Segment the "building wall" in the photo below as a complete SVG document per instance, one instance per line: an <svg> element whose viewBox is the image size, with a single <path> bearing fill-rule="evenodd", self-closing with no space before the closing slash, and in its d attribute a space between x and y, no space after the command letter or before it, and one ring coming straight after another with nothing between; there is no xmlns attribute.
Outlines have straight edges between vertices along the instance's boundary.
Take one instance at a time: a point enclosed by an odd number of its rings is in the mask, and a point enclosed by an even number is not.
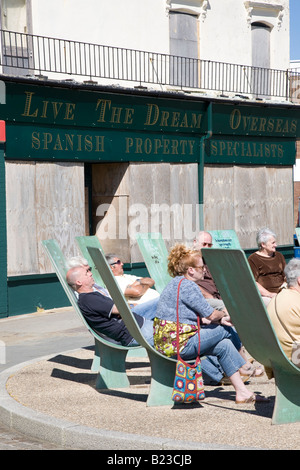
<svg viewBox="0 0 300 470"><path fill-rule="evenodd" d="M298 213L299 209L300 190L300 181L295 181L294 184L294 226L296 227L298 223L299 219Z"/></svg>
<svg viewBox="0 0 300 470"><path fill-rule="evenodd" d="M270 68L286 70L289 66L289 0L283 0L272 2L266 0L262 2L251 1L229 0L225 2L221 2L217 0L210 0L205 15L200 16L200 55L202 59L224 62L248 65L252 65L251 26L251 22L261 22L271 26L270 43Z"/></svg>
<svg viewBox="0 0 300 470"><path fill-rule="evenodd" d="M39 35L98 44L170 54L169 12L174 11L195 15L198 21L199 49L199 58L207 60L247 65L252 65L251 22L262 22L270 26L270 68L284 70L289 67L289 0L277 0L273 3L268 0L255 1L233 0L160 0L110 0L87 0L83 3L79 0L27 0L19 0L12 3L8 0L4 0L2 11L2 24L4 28Z"/></svg>
<svg viewBox="0 0 300 470"><path fill-rule="evenodd" d="M128 1L118 0L87 0L83 2L79 0L54 0L50 2L46 0L31 0L32 4L33 32L44 36L65 38L71 40L136 49L167 53L169 52L168 18L166 12L166 0L132 0Z"/></svg>
<svg viewBox="0 0 300 470"><path fill-rule="evenodd" d="M295 228L299 223L300 225L300 219L298 213L299 209L300 187L300 143L299 139L296 143L296 163L294 167L294 177L293 175L294 183L294 224Z"/></svg>
<svg viewBox="0 0 300 470"><path fill-rule="evenodd" d="M292 241L293 231L292 144L299 133L289 116L293 111L266 107L243 109L244 115L236 114L239 102L215 103L216 115L213 120L213 138L205 155L201 154L200 138L208 132L207 105L206 99L191 104L187 95L177 95L177 103L164 94L164 103L155 95L144 96L144 103L138 102L140 95L133 91L124 99L123 89L106 91L107 106L105 117L99 113L100 90L88 88L75 91L77 84L62 87L57 82L49 91L46 80L30 88L13 90L5 114L9 132L0 176L6 183L6 211L1 222L1 232L7 236L7 260L1 257L2 289L9 293L1 312L26 313L37 305L50 307L43 296L32 295L36 287L52 270L42 252L40 241L46 238L56 238L67 256L74 254L74 235L101 233L117 213L123 227L137 227L136 213L123 212L123 207L142 205L150 216L152 205L177 207L169 237L164 236L169 247L176 239L174 232L182 221L180 207L200 202L204 208L204 229L235 229L244 248L255 249L255 234L260 225L270 225L278 234L278 244L289 245ZM76 0L3 0L1 7L2 28L39 35L168 54L170 50L169 11L196 15L199 41L199 59L252 65L251 22L263 21L270 26L270 67L285 70L289 65L289 1L199 0L88 0L84 2ZM105 251L120 251L128 263L142 261L133 236L125 239L104 239ZM262 141L269 150L270 140L276 148L276 156L258 149ZM277 151L283 142L289 158L285 165ZM189 140L194 154L177 150ZM201 121L190 117L195 108L203 113ZM151 123L143 112L151 102ZM87 139L85 153L81 147L81 133ZM202 181L198 164L201 158L205 177ZM32 284L25 297L20 292L25 291L26 280ZM98 208L106 203L109 210L97 214ZM105 141L106 154L102 154L100 135ZM230 122L228 110L232 105L235 113ZM86 182L88 168L92 173L89 187ZM52 77L49 73L49 78L65 80L69 75ZM78 147L70 150L73 135ZM237 155L235 149L250 149ZM163 226L159 218L156 226L161 230ZM273 132L266 132L268 121ZM169 89L157 85L159 92ZM148 222L147 231L153 230ZM172 144L174 153L169 155ZM104 84L117 83L109 80ZM148 150L152 144L152 155ZM192 127L199 122L199 128Z"/></svg>

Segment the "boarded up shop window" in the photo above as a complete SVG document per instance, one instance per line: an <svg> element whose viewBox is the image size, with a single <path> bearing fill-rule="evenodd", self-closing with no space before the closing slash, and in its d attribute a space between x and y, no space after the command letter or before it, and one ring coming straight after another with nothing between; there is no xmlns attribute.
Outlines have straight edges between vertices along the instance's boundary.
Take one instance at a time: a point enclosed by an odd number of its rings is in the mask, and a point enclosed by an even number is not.
<svg viewBox="0 0 300 470"><path fill-rule="evenodd" d="M143 262L143 258L136 242L135 233L160 232L168 248L177 242L185 242L191 245L199 227L198 215L199 207L197 164L149 163L104 163L102 164L94 164L92 170L92 196L93 230L101 241L101 245L106 253L114 253L127 263Z"/></svg>
<svg viewBox="0 0 300 470"><path fill-rule="evenodd" d="M288 245L292 243L294 230L293 213L293 167L262 166L206 165L204 172L204 223L206 230L221 230L234 229L238 236L242 248L256 248L256 232L263 227L269 227L276 233L278 245Z"/></svg>
<svg viewBox="0 0 300 470"><path fill-rule="evenodd" d="M54 271L45 255L41 244L41 240L53 238L57 240L66 257L78 254L74 241L75 236L85 235L85 208L84 185L84 165L80 163L75 164L71 163L6 162L6 196L7 220L8 270L8 275L40 274Z"/></svg>

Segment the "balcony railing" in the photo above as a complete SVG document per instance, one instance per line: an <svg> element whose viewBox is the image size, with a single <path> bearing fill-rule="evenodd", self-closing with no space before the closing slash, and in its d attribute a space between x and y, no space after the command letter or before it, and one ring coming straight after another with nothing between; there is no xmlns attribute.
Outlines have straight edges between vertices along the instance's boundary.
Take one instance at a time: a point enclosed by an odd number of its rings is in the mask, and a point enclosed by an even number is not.
<svg viewBox="0 0 300 470"><path fill-rule="evenodd" d="M163 88L190 89L207 93L232 94L240 95L254 99L268 99L273 98L291 101L299 88L294 89L292 85L299 82L300 74L289 70L279 70L203 60L151 52L85 43L3 30L0 30L1 46L0 64L2 68L2 73L16 75L34 75L51 74L50 78L56 78L58 73L60 79L78 78L88 80L99 80L103 83L116 83L129 86L140 85L149 85Z"/></svg>

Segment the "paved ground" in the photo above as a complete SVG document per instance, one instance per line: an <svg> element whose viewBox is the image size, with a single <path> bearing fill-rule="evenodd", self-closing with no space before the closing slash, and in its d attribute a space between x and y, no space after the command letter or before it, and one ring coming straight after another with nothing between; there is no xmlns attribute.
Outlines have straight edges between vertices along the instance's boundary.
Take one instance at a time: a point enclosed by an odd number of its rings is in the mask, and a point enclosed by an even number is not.
<svg viewBox="0 0 300 470"><path fill-rule="evenodd" d="M6 426L0 424L0 451L7 450L60 450L65 450L61 447L47 442L42 442L38 440L28 437L20 433L15 432L10 429Z"/></svg>
<svg viewBox="0 0 300 470"><path fill-rule="evenodd" d="M149 364L147 358L132 358L127 363L131 386L127 389L97 391L95 387L96 373L90 370L93 354L92 339L72 310L60 310L0 321L1 339L7 342L8 367L0 374L5 380L4 391L9 399L0 400L0 407L3 412L3 404L8 407L18 430L30 436L30 440L2 429L3 445L16 448L45 448L54 449L64 448L97 449L200 449L221 449L300 450L299 438L300 423L275 426L271 424L275 389L274 383L265 376L251 380L248 385L251 390L270 397L270 404L235 405L233 387L206 387L206 399L201 404L172 407L146 407L146 402L150 378ZM49 355L41 358L41 350ZM37 442L37 438L43 438L43 443Z"/></svg>
<svg viewBox="0 0 300 470"><path fill-rule="evenodd" d="M93 346L93 340L88 332L71 308L37 312L30 314L0 319L0 373L18 364L37 358L69 349ZM0 450L63 450L62 446L54 444L27 436L22 433L16 431L0 422Z"/></svg>

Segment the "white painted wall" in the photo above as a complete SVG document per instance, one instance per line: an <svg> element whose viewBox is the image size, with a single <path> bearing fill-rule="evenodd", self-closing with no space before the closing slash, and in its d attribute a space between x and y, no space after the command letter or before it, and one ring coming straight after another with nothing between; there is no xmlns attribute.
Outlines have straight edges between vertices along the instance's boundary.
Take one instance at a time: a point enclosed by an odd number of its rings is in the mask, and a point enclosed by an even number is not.
<svg viewBox="0 0 300 470"><path fill-rule="evenodd" d="M16 26L15 30L24 31L24 12L31 10L31 17L27 21L33 34L71 40L168 54L170 50L169 31L169 11L178 11L193 14L198 18L199 34L199 59L236 64L252 65L251 22L256 21L265 22L271 27L270 40L270 68L284 70L289 69L289 0L144 0L20 0L3 0L2 23ZM6 9L10 17L3 17ZM21 25L16 24L18 18ZM23 12L18 11L23 6ZM11 5L10 9L4 6Z"/></svg>
<svg viewBox="0 0 300 470"><path fill-rule="evenodd" d="M199 21L199 46L200 58L210 60L240 64L251 65L251 21L264 21L272 27L271 38L271 68L285 69L289 67L289 0L264 0L256 1L234 0L170 0L84 0L35 0L31 0L33 33L48 36L122 47L165 53L169 53L169 30L168 13L169 9L197 14Z"/></svg>
<svg viewBox="0 0 300 470"><path fill-rule="evenodd" d="M300 181L300 159L296 159L296 164L294 166L294 181Z"/></svg>
<svg viewBox="0 0 300 470"><path fill-rule="evenodd" d="M251 22L258 21L263 22L271 26L270 50L271 62L270 67L276 69L287 69L289 66L289 0L260 1L228 0L224 1L216 0L209 0L209 7L205 18L200 18L200 54L202 59L233 63L247 65L251 65L252 54L251 45ZM263 4L267 5L265 9L261 8ZM246 9L249 3L250 10ZM282 11L279 7L283 7Z"/></svg>
<svg viewBox="0 0 300 470"><path fill-rule="evenodd" d="M169 53L169 42L168 21L165 0L84 0L41 0L32 0L32 11L33 33L46 36L63 38L92 43L165 53Z"/></svg>

